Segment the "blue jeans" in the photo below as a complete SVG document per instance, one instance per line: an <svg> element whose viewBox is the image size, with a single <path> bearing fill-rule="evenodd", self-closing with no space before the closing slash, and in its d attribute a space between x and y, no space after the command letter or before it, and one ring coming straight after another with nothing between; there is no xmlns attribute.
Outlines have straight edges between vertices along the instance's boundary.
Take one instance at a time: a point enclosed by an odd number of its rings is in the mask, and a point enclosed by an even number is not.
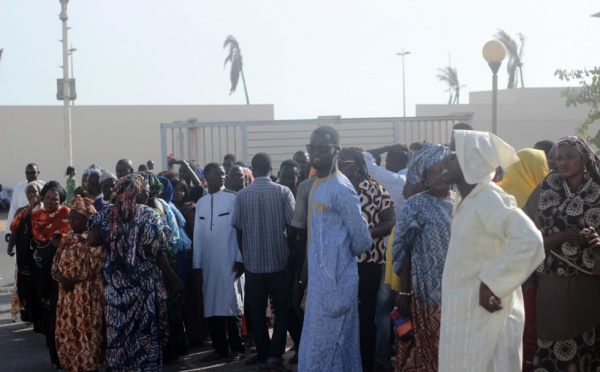
<svg viewBox="0 0 600 372"><path fill-rule="evenodd" d="M389 364L391 360L391 355L390 351L391 347L391 327L392 329L390 314L394 307L395 293L389 284L384 284L385 276L385 265L382 265L382 272L380 284L377 296L376 314L375 322L376 320L377 333L375 355L375 362L381 364Z"/></svg>
<svg viewBox="0 0 600 372"><path fill-rule="evenodd" d="M259 366L268 363L282 363L287 339L287 330L288 322L291 310L291 293L289 283L289 275L287 265L284 270L273 273L265 273L259 274L246 271L245 292L245 300L248 304L248 309L252 323L254 339L257 350L257 361ZM275 317L273 329L273 336L270 340L267 325L265 319L265 314L269 296L271 297L273 305Z"/></svg>

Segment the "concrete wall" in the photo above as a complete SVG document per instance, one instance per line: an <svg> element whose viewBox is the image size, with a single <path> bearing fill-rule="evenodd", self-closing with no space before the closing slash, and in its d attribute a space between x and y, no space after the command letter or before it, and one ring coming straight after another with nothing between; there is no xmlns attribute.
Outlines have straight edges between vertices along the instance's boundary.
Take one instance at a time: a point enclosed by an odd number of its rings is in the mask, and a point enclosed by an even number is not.
<svg viewBox="0 0 600 372"><path fill-rule="evenodd" d="M72 112L73 163L78 173L78 183L84 169L93 163L114 172L116 162L122 158L132 159L136 171L138 165L151 159L155 162L157 171L161 171L160 152L160 124L195 118L200 122L249 121L274 120L274 105L159 106L74 106ZM27 163L33 162L38 164L40 171L40 180L58 180L64 186L67 163L64 141L63 106L0 106L0 183L7 187L11 187L25 180L24 168Z"/></svg>
<svg viewBox="0 0 600 372"><path fill-rule="evenodd" d="M578 127L586 118L589 108L584 106L567 108L565 104L565 98L561 97L561 93L565 88L519 88L521 89L498 90L498 135L517 149L533 146L537 141L546 139L555 140L566 135L574 135ZM448 115L455 113L470 112L474 113L472 124L476 130L491 131L492 124L491 91L484 92L470 92L469 97L469 104L453 105L416 105L416 116Z"/></svg>

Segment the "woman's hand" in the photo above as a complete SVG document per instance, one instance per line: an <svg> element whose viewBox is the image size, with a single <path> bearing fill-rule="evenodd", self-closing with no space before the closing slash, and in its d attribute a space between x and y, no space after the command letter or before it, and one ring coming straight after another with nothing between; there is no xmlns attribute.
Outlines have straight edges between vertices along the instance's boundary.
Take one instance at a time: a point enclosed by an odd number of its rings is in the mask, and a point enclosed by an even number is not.
<svg viewBox="0 0 600 372"><path fill-rule="evenodd" d="M587 241L588 246L592 248L600 248L600 237L599 235L593 227L587 227L590 232L589 234L581 234Z"/></svg>
<svg viewBox="0 0 600 372"><path fill-rule="evenodd" d="M69 279L63 276L62 275L59 279L59 282L63 290L67 291L68 292L72 291L74 289L74 285L75 283Z"/></svg>
<svg viewBox="0 0 600 372"><path fill-rule="evenodd" d="M563 241L575 246L587 243L587 240L584 234L582 234L580 229L573 227L567 229L560 232Z"/></svg>
<svg viewBox="0 0 600 372"><path fill-rule="evenodd" d="M405 317L409 317L411 312L410 313L411 305L411 297L407 295L402 294L398 294L396 299L395 306L398 310L398 312L401 316ZM406 292L401 292L404 293Z"/></svg>
<svg viewBox="0 0 600 372"><path fill-rule="evenodd" d="M41 199L39 196L35 196L30 202L29 206L28 207L30 213L35 207L36 207L41 204Z"/></svg>
<svg viewBox="0 0 600 372"><path fill-rule="evenodd" d="M55 234L51 240L51 244L55 247L58 247L62 239L62 235L61 234L60 238L58 234Z"/></svg>

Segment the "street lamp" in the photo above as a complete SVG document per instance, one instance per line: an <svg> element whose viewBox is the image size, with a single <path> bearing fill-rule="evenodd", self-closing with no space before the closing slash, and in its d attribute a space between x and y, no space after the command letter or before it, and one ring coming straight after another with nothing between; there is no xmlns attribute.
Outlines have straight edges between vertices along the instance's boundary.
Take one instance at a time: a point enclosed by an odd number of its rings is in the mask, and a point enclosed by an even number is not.
<svg viewBox="0 0 600 372"><path fill-rule="evenodd" d="M402 58L402 76L403 104L403 116L406 117L405 92L405 78L404 59L405 55L411 54L410 53L410 51L404 51L404 48L402 48L402 52L398 52L397 55L400 55Z"/></svg>
<svg viewBox="0 0 600 372"><path fill-rule="evenodd" d="M491 40L484 45L482 53L484 58L488 63L493 73L492 102L492 133L497 135L497 89L498 91L497 82L497 74L502 62L506 56L506 49L503 43L498 40Z"/></svg>

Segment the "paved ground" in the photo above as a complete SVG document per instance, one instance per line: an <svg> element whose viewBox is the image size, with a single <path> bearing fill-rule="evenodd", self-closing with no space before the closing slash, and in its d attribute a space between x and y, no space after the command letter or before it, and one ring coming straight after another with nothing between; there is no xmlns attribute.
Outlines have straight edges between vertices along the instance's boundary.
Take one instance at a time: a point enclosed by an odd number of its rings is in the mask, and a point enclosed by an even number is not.
<svg viewBox="0 0 600 372"><path fill-rule="evenodd" d="M11 292L14 284L14 271L15 259L10 257L6 253L7 245L4 240L4 232L6 228L6 213L0 212L0 340L1 360L0 371L53 371L45 344L44 336L33 332L32 328L19 320L15 323L11 322L10 311ZM203 347L191 349L189 355L169 364L165 365L165 371L253 371L256 366L246 366L243 361L232 363L201 363L200 359L212 350L210 344ZM294 353L289 349L292 343L288 337L288 350L284 356L286 366L293 371L297 371L296 366L291 366L286 363Z"/></svg>

